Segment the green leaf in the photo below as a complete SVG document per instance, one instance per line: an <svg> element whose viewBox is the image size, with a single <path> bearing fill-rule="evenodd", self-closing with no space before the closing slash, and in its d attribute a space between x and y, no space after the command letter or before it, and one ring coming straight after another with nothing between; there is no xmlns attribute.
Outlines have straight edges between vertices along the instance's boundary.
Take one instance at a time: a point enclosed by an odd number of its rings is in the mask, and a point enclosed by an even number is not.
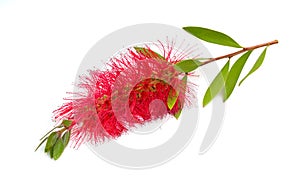
<svg viewBox="0 0 300 190"><path fill-rule="evenodd" d="M65 147L62 139L60 137L55 144L53 148L53 154L52 156L54 160L56 160L60 157L63 152Z"/></svg>
<svg viewBox="0 0 300 190"><path fill-rule="evenodd" d="M70 133L71 135L70 131L66 131L62 137L62 140L65 148L68 144L70 139Z"/></svg>
<svg viewBox="0 0 300 190"><path fill-rule="evenodd" d="M179 92L172 88L171 88L168 95L167 101L167 105L170 110L172 110L172 109L174 106L178 98L179 94Z"/></svg>
<svg viewBox="0 0 300 190"><path fill-rule="evenodd" d="M192 71L198 68L201 64L201 62L196 60L190 59L186 60L181 61L174 65L174 67L177 71L187 73Z"/></svg>
<svg viewBox="0 0 300 190"><path fill-rule="evenodd" d="M183 108L181 103L179 100L178 105L179 110L174 114L174 117L178 120L181 114Z"/></svg>
<svg viewBox="0 0 300 190"><path fill-rule="evenodd" d="M55 144L59 136L57 132L52 132L49 136L47 142L46 141L45 151L46 153L50 151Z"/></svg>
<svg viewBox="0 0 300 190"><path fill-rule="evenodd" d="M224 87L225 83L228 73L230 62L230 60L228 60L228 61L221 70L212 82L206 91L206 92L203 99L203 107L204 107L220 92L223 87Z"/></svg>
<svg viewBox="0 0 300 190"><path fill-rule="evenodd" d="M179 116L180 117L182 110L182 108L178 110L174 115L174 116L178 121Z"/></svg>
<svg viewBox="0 0 300 190"><path fill-rule="evenodd" d="M242 55L233 65L228 74L225 84L225 92L224 101L225 101L229 98L235 87L238 79L245 64L252 51L253 50L251 50Z"/></svg>
<svg viewBox="0 0 300 190"><path fill-rule="evenodd" d="M262 64L264 60L266 54L267 48L267 46L260 55L251 69L247 75L240 81L239 86L240 86L245 79L249 77L248 76L255 72Z"/></svg>
<svg viewBox="0 0 300 190"><path fill-rule="evenodd" d="M174 116L178 121L178 119L180 116L183 108L181 103L182 102L178 101L178 106L179 110L174 114ZM184 86L184 90L183 90L185 94L185 90L187 82L187 75L186 75L180 80L182 81Z"/></svg>
<svg viewBox="0 0 300 190"><path fill-rule="evenodd" d="M72 122L72 120L63 120L62 123L66 128L67 126L67 128L71 126Z"/></svg>
<svg viewBox="0 0 300 190"><path fill-rule="evenodd" d="M183 29L196 37L207 42L226 46L238 48L242 48L242 46L237 43L237 42L227 35L223 33L209 29L200 27L183 27Z"/></svg>
<svg viewBox="0 0 300 190"><path fill-rule="evenodd" d="M53 157L53 147L52 147L49 153L50 158L52 159Z"/></svg>
<svg viewBox="0 0 300 190"><path fill-rule="evenodd" d="M158 53L146 48L140 47L134 47L134 48L136 51L137 52L142 54L146 56L150 56L154 57L152 56L158 57L162 59L165 59L162 55L158 54Z"/></svg>

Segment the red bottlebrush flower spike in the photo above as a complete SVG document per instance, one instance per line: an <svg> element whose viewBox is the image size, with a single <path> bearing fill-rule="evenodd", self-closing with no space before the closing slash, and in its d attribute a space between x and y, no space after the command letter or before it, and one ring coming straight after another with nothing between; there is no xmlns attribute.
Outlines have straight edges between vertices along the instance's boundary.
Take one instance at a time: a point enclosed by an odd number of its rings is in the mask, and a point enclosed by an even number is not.
<svg viewBox="0 0 300 190"><path fill-rule="evenodd" d="M70 101L54 111L54 118L58 123L62 120L69 120L74 123L69 129L71 132L71 140L74 147L78 147L85 142L100 143L110 139L115 139L137 125L143 125L150 121L164 117L170 114L177 118L185 104L189 104L189 98L193 97L192 90L187 84L185 74L175 70L173 65L185 58L184 54L174 51L173 47L168 47L160 46L163 50L163 56L153 51L149 46L142 48L131 48L117 58L113 58L106 64L111 68L105 71L97 70L89 71L89 76L81 76L80 83L76 85L84 91L80 93L74 93L75 98L68 100ZM168 99L171 95L175 100L171 108L168 104ZM176 56L176 60L171 58Z"/></svg>

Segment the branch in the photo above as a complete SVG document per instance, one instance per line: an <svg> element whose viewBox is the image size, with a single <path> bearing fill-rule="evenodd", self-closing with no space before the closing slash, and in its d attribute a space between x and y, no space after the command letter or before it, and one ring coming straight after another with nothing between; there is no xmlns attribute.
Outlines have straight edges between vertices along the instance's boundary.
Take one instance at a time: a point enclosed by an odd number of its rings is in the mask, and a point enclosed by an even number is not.
<svg viewBox="0 0 300 190"><path fill-rule="evenodd" d="M212 58L206 61L202 62L201 66L202 66L215 61L226 58L230 58L229 59L234 56L245 52L247 51L256 49L262 47L273 45L278 43L278 40L275 40L265 43L253 46L247 47L246 47L238 51L228 54L214 58Z"/></svg>

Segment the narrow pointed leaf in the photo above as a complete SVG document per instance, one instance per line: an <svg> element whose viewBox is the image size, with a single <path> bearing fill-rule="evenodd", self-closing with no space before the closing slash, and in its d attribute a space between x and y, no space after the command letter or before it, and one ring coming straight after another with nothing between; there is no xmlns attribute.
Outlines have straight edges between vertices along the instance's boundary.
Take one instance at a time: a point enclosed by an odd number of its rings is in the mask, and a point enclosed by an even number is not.
<svg viewBox="0 0 300 190"><path fill-rule="evenodd" d="M70 139L70 131L66 131L62 137L62 140L65 148L68 144Z"/></svg>
<svg viewBox="0 0 300 190"><path fill-rule="evenodd" d="M146 48L140 47L135 47L133 48L137 51L136 52L143 54L145 56L158 57L162 59L165 59L163 56L158 53Z"/></svg>
<svg viewBox="0 0 300 190"><path fill-rule="evenodd" d="M45 151L46 153L49 152L56 142L59 136L57 132L52 132L49 136L47 142L46 141Z"/></svg>
<svg viewBox="0 0 300 190"><path fill-rule="evenodd" d="M170 110L173 108L178 98L179 92L172 88L171 88L168 95L167 101L167 105Z"/></svg>
<svg viewBox="0 0 300 190"><path fill-rule="evenodd" d="M183 103L180 101L178 101L178 106L179 110L174 114L174 117L178 120L181 114L183 107ZM181 80L184 88L183 89L183 93L185 93L186 86L187 82L187 75L185 75Z"/></svg>
<svg viewBox="0 0 300 190"><path fill-rule="evenodd" d="M63 142L61 138L59 138L55 144L53 148L53 154L52 156L54 160L56 160L60 157L63 152L65 147Z"/></svg>
<svg viewBox="0 0 300 190"><path fill-rule="evenodd" d="M198 68L201 64L202 63L196 60L188 59L189 60L185 60L181 61L174 65L174 67L177 71L187 73L192 71Z"/></svg>
<svg viewBox="0 0 300 190"><path fill-rule="evenodd" d="M267 48L267 46L260 55L251 69L247 75L240 81L239 85L241 85L246 78L248 78L248 76L255 72L262 64L264 60L266 54Z"/></svg>
<svg viewBox="0 0 300 190"><path fill-rule="evenodd" d="M225 101L229 98L235 87L242 70L246 62L252 51L248 51L239 58L233 65L228 74L225 84L225 88L224 101Z"/></svg>
<svg viewBox="0 0 300 190"><path fill-rule="evenodd" d="M182 111L182 107L181 109L177 111L174 115L174 117L178 120L181 114Z"/></svg>
<svg viewBox="0 0 300 190"><path fill-rule="evenodd" d="M223 87L224 87L225 83L228 73L230 63L229 59L228 61L221 70L212 82L208 88L204 96L203 101L203 107L204 107L220 92Z"/></svg>
<svg viewBox="0 0 300 190"><path fill-rule="evenodd" d="M178 103L178 107L180 108L174 115L174 117L178 120L181 114L183 107L180 101Z"/></svg>
<svg viewBox="0 0 300 190"><path fill-rule="evenodd" d="M243 47L237 43L237 42L227 35L223 33L209 29L200 27L183 27L183 29L196 37L207 42L232 47L239 48Z"/></svg>
<svg viewBox="0 0 300 190"><path fill-rule="evenodd" d="M53 157L53 147L52 147L49 152L49 155L52 160Z"/></svg>
<svg viewBox="0 0 300 190"><path fill-rule="evenodd" d="M62 123L65 127L70 127L72 123L72 120L63 120Z"/></svg>

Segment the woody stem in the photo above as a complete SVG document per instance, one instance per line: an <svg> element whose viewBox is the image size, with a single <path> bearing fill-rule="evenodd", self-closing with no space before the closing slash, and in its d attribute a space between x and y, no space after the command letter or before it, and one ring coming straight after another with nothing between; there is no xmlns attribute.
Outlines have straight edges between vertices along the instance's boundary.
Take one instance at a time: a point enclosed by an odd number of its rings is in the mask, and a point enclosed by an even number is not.
<svg viewBox="0 0 300 190"><path fill-rule="evenodd" d="M238 51L228 54L214 58L211 58L206 61L202 62L201 65L202 66L207 64L221 59L228 58L230 59L232 57L245 52L248 51L256 49L262 47L273 45L278 43L278 40L274 40L266 43L260 44L254 46L246 47Z"/></svg>

